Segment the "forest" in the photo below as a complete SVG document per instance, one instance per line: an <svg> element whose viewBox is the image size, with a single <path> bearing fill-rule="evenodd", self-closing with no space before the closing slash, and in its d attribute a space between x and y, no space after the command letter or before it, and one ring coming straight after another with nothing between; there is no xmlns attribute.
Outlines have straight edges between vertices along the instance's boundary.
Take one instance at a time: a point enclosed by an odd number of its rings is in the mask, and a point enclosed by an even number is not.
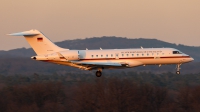
<svg viewBox="0 0 200 112"><path fill-rule="evenodd" d="M91 74L81 73L68 73L60 75L56 73L49 75L34 73L35 74L25 75L18 74L10 75L0 75L0 112L46 112L176 112L200 112L199 104L200 106L200 74L191 74L177 75L170 72L161 74L156 74L149 72L122 72L124 71L116 73L105 73L102 77L98 78Z"/></svg>

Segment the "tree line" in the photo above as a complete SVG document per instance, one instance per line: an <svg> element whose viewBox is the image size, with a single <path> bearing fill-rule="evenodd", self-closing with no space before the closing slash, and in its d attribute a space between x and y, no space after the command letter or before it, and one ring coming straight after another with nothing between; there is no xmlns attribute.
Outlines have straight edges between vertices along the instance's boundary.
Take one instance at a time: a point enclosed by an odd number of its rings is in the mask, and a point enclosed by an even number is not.
<svg viewBox="0 0 200 112"><path fill-rule="evenodd" d="M171 73L162 74L142 73L131 72L127 73L121 72L122 73L110 74L105 74L104 77L97 78L93 75L87 74L71 74L61 75L57 74L47 75L37 74L37 73L30 75L0 75L0 112L28 112L69 112L100 112L104 111L111 112L172 112L176 111L179 112L199 112L200 99L200 86L199 82L200 77L199 74L176 75Z"/></svg>

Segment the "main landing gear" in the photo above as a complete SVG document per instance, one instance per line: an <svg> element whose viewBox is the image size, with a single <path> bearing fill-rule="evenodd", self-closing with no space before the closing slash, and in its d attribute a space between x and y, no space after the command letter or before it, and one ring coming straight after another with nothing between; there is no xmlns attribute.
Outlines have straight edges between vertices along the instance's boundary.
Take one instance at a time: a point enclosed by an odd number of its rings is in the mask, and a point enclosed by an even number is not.
<svg viewBox="0 0 200 112"><path fill-rule="evenodd" d="M182 64L177 64L176 69L177 69L176 74L179 75L180 73L180 68L181 70L180 65Z"/></svg>
<svg viewBox="0 0 200 112"><path fill-rule="evenodd" d="M99 68L97 72L96 70L96 75L97 77L101 77L102 73L102 69L104 68Z"/></svg>
<svg viewBox="0 0 200 112"><path fill-rule="evenodd" d="M97 77L101 77L102 73L102 72L98 70L97 72L96 70L96 75Z"/></svg>

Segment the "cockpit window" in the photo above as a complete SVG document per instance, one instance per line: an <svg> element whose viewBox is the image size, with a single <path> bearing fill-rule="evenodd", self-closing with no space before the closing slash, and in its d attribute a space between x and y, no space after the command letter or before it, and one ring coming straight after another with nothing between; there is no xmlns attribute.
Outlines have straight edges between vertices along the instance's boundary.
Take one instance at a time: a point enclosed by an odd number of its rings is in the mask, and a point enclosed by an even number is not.
<svg viewBox="0 0 200 112"><path fill-rule="evenodd" d="M183 54L179 51L173 51L173 54Z"/></svg>

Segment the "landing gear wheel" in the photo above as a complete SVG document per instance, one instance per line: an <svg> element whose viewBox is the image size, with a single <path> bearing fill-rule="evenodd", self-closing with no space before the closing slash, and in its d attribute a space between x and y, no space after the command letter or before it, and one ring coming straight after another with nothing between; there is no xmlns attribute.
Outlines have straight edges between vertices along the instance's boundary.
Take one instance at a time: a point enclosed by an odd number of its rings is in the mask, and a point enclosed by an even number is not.
<svg viewBox="0 0 200 112"><path fill-rule="evenodd" d="M96 75L97 77L101 77L102 73L101 71L96 71Z"/></svg>
<svg viewBox="0 0 200 112"><path fill-rule="evenodd" d="M177 64L176 69L177 69L176 74L179 75L180 73L180 68L181 70L180 65L182 64Z"/></svg>
<svg viewBox="0 0 200 112"><path fill-rule="evenodd" d="M176 74L179 75L180 73L180 71L176 71Z"/></svg>

